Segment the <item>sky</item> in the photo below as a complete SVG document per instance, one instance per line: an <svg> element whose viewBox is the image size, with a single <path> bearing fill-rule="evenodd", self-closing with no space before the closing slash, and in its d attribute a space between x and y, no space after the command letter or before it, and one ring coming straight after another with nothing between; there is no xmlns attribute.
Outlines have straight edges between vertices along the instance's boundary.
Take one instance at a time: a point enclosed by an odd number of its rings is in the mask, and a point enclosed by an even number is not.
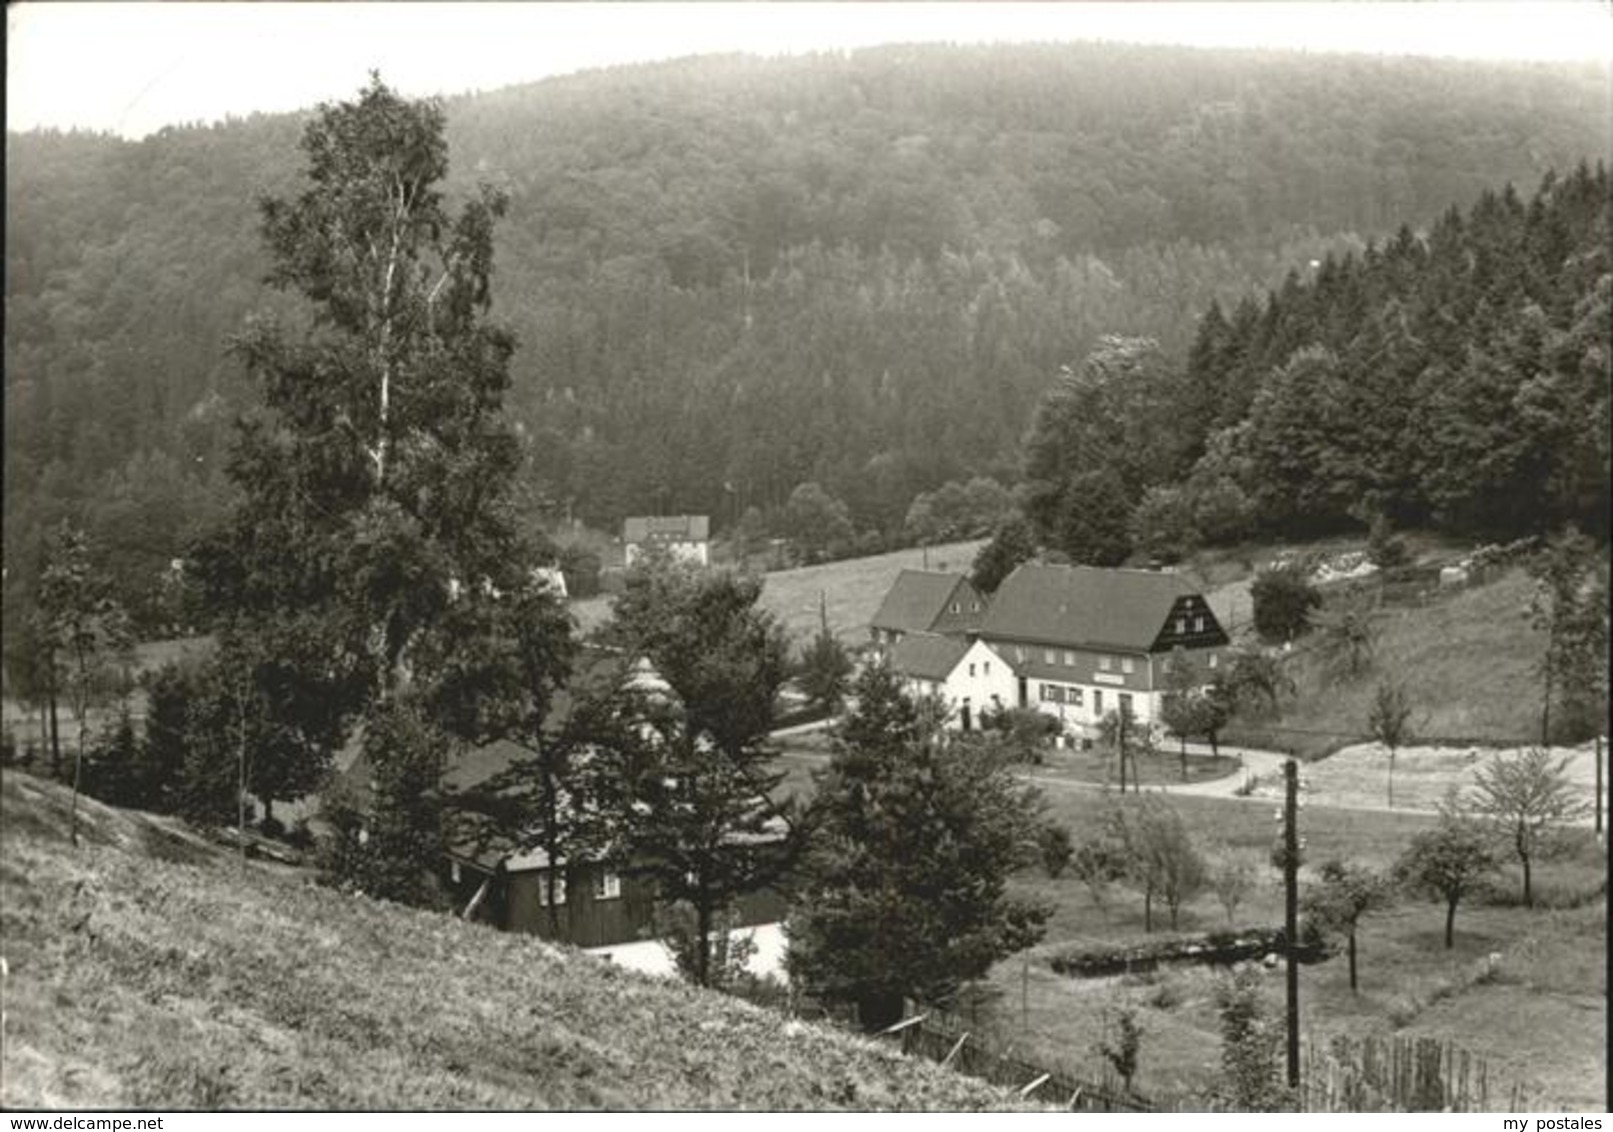
<svg viewBox="0 0 1613 1132"><path fill-rule="evenodd" d="M600 66L731 50L772 55L900 42L1029 42L1101 40L1552 61L1613 59L1613 7L1603 0L1331 2L927 3L62 3L22 0L7 6L7 128L84 128L138 138L165 126L300 109L357 92L372 69L411 97L484 90Z"/></svg>

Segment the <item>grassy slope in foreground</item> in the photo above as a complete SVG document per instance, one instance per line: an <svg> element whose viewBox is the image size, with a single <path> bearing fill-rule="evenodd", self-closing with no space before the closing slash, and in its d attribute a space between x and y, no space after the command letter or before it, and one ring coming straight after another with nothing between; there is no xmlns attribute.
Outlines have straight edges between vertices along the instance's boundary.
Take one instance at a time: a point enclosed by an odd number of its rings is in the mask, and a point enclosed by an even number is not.
<svg viewBox="0 0 1613 1132"><path fill-rule="evenodd" d="M437 1109L591 1108L968 1109L1011 1107L1010 1095L854 1037L799 1023L719 995L641 977L542 942L318 888L301 875L232 858L164 820L82 802L88 837L76 851L66 841L67 796L56 786L10 771L0 781L0 948L7 962L1 1102L5 1107Z"/></svg>

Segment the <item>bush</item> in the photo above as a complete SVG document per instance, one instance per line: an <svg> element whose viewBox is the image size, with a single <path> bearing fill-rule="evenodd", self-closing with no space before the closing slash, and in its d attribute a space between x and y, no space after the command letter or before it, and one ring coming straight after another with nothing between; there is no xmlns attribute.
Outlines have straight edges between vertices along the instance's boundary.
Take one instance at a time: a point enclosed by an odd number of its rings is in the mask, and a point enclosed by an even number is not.
<svg viewBox="0 0 1613 1132"><path fill-rule="evenodd" d="M1262 639L1271 642L1286 642L1303 634L1308 628L1311 611L1321 605L1321 598L1302 564L1291 563L1272 567L1259 573L1250 587L1255 628Z"/></svg>
<svg viewBox="0 0 1613 1132"><path fill-rule="evenodd" d="M1057 879L1071 860L1074 852L1072 837L1067 827L1054 823L1049 823L1041 828L1038 835L1039 848L1044 868L1050 878Z"/></svg>

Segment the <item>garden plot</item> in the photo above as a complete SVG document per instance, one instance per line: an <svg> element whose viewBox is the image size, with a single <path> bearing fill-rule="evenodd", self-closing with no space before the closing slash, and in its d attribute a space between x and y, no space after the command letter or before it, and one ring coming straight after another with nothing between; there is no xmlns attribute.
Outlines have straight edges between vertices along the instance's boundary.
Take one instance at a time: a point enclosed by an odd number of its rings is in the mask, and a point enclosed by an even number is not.
<svg viewBox="0 0 1613 1132"><path fill-rule="evenodd" d="M1393 810L1436 811L1452 786L1465 794L1475 787L1477 771L1499 758L1515 756L1527 748L1520 746L1499 748L1448 746L1411 746L1396 751L1393 777ZM1389 809L1389 761L1387 749L1375 742L1346 747L1301 769L1302 794L1311 805L1358 809ZM1588 805L1595 787L1594 747L1588 743L1579 747L1555 749L1554 756L1567 759L1566 776L1582 790ZM1283 787L1279 777L1263 776L1256 780L1255 795L1277 798ZM1608 789L1604 767L1604 808Z"/></svg>

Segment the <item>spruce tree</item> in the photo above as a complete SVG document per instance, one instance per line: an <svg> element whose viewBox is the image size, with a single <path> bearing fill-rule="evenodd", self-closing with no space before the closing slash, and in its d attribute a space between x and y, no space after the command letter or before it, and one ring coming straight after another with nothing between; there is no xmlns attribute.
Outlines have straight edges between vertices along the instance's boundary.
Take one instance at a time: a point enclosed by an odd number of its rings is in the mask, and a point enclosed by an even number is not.
<svg viewBox="0 0 1613 1132"><path fill-rule="evenodd" d="M876 664L866 669L853 686L856 705L839 732L836 752L818 790L811 818L813 837L798 886L788 961L792 977L821 1002L854 1008L864 1029L880 1030L900 1018L903 998L941 1002L967 981L983 977L994 962L1039 940L1049 909L1008 896L1008 874L1039 855L1037 798L1014 781L1005 762L987 748L943 742L925 705L908 698L889 669Z"/></svg>

